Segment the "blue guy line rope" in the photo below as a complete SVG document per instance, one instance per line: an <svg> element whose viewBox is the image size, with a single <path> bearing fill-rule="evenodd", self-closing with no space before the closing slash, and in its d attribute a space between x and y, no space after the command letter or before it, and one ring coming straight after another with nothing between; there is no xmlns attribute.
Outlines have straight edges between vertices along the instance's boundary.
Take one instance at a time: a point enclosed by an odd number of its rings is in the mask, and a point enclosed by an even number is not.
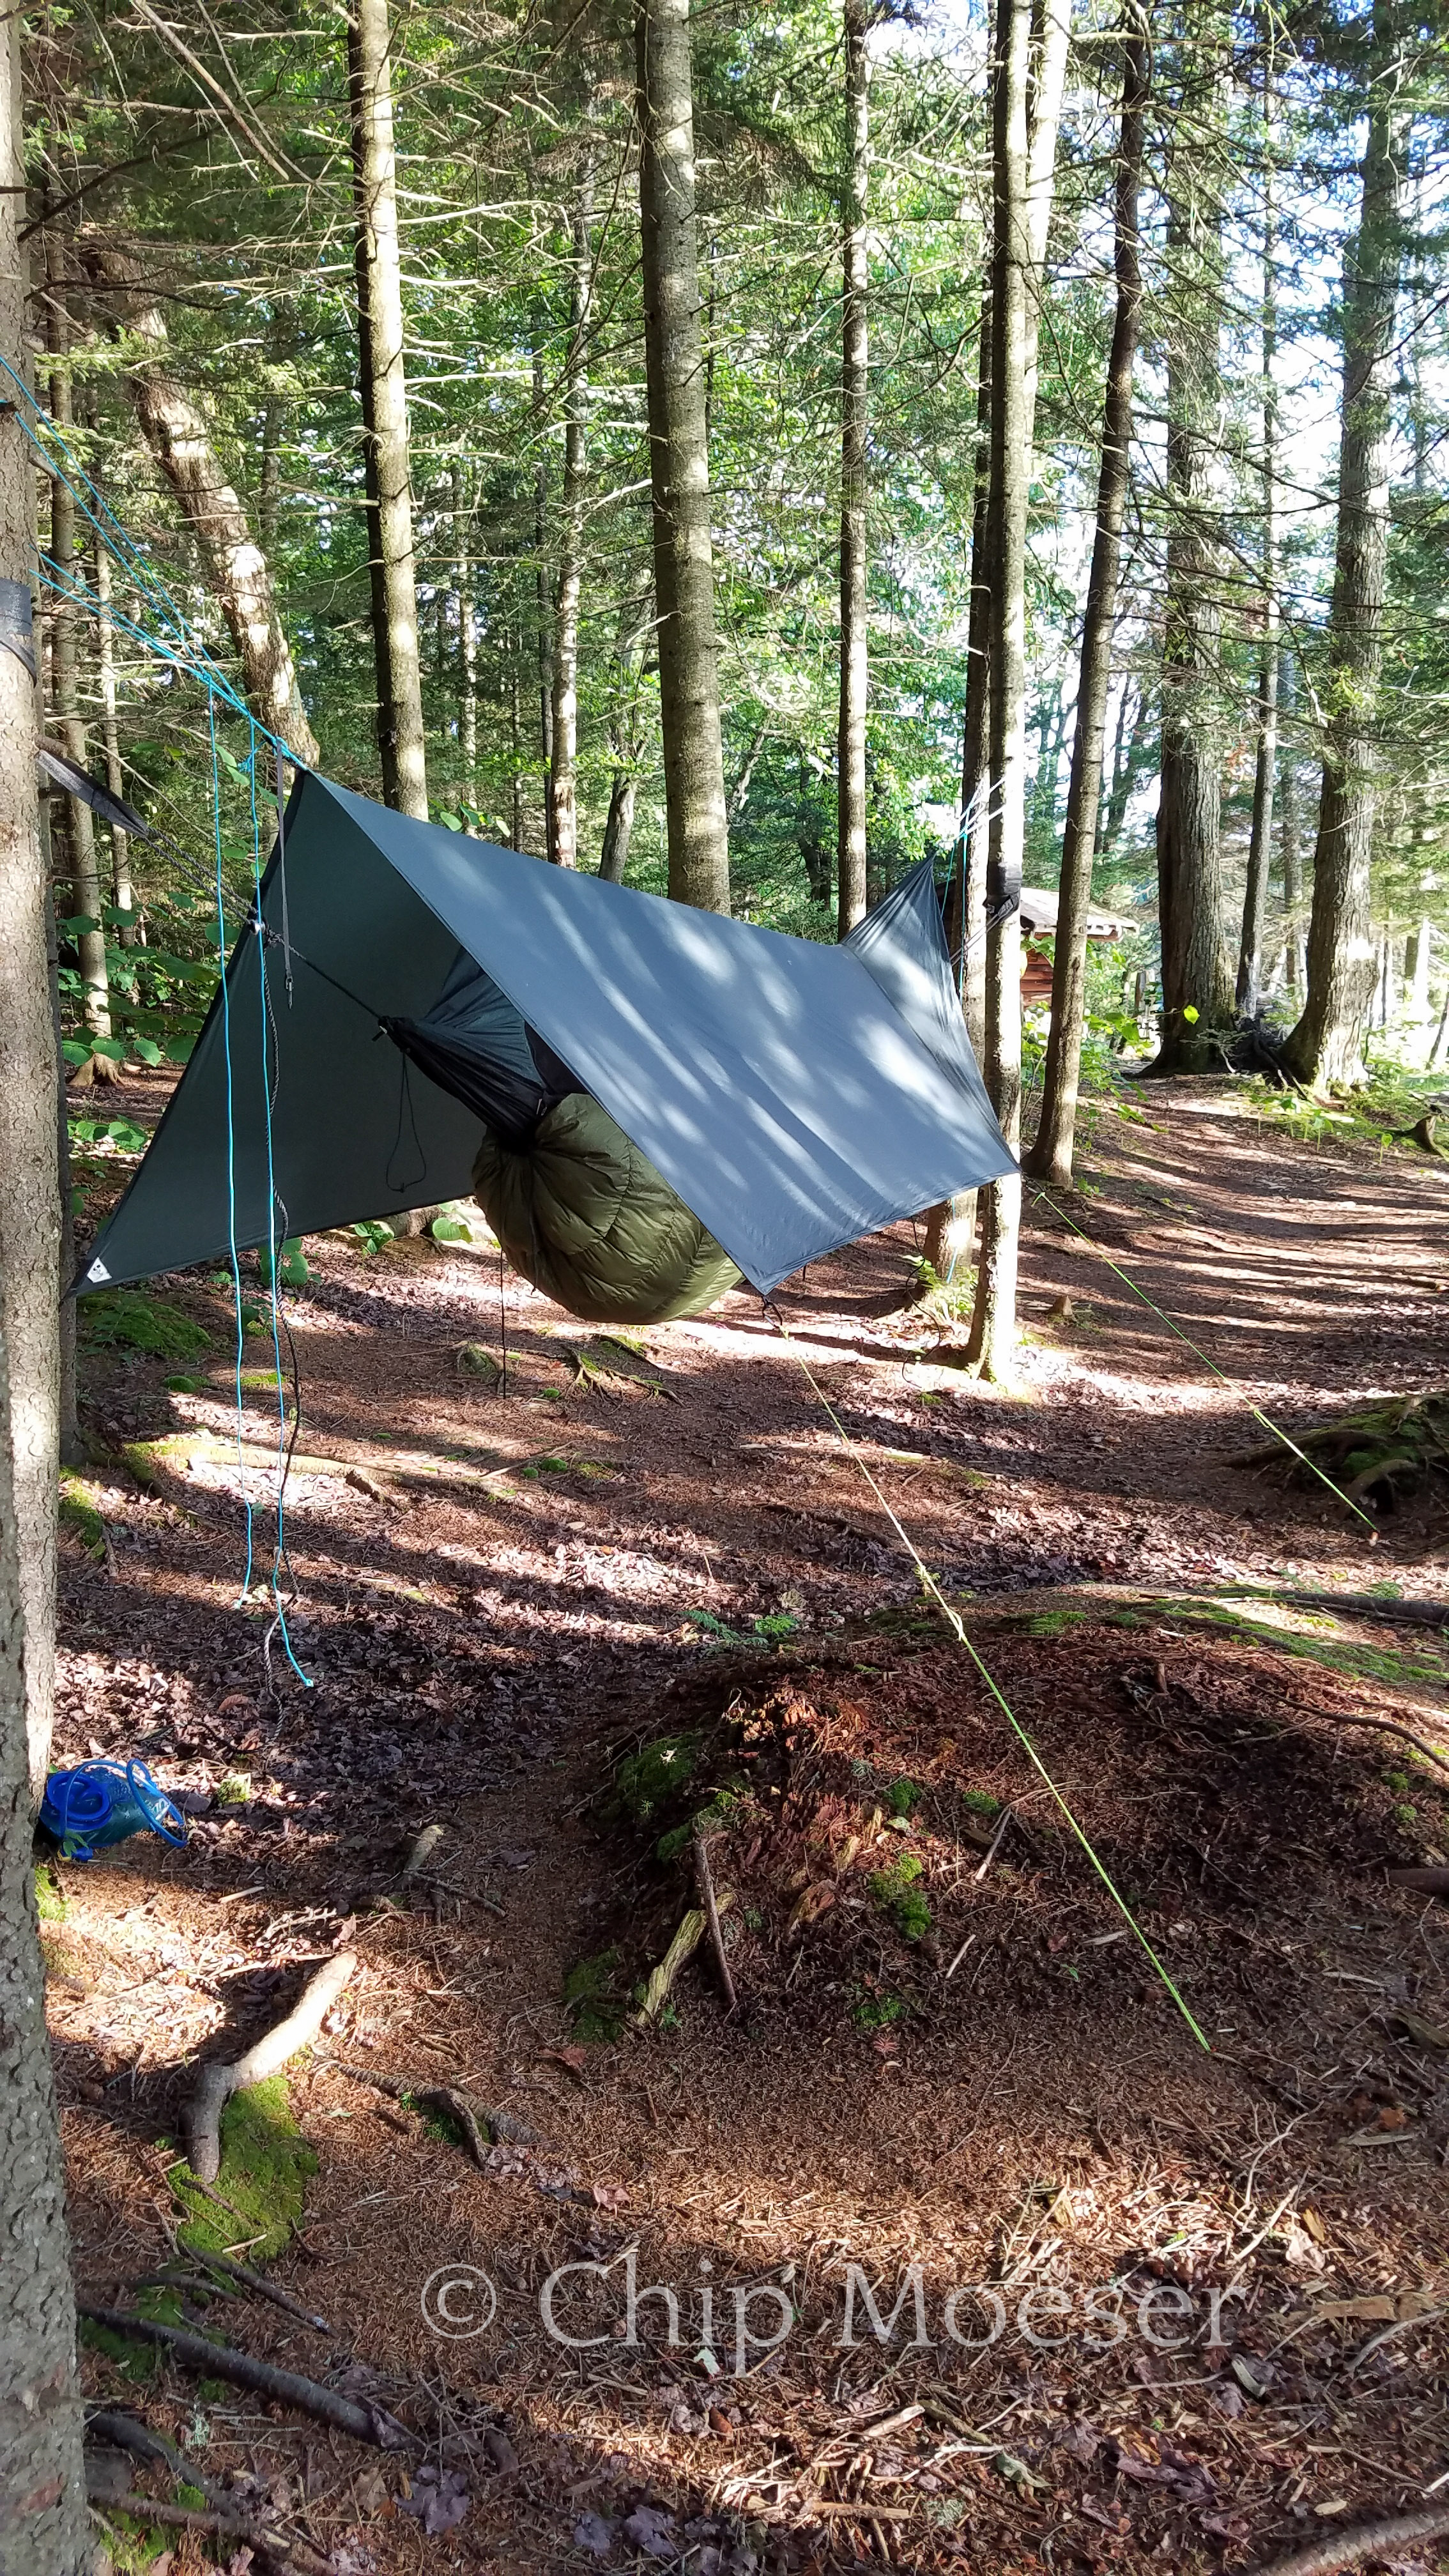
<svg viewBox="0 0 1449 2576"><path fill-rule="evenodd" d="M283 838L282 763L295 759L284 740L261 722L193 629L153 562L130 536L22 375L1 355L0 372L13 390L12 413L48 475L64 483L98 540L113 554L162 631L158 633L113 606L112 621L157 660L196 681L206 692L212 795L216 923L226 1075L228 1244L236 1326L235 1359L236 1446L239 1471L245 1476L242 1366L245 1334L236 1222L235 1066L230 1005L217 708L247 724L249 749L243 772L248 779L252 833L252 918L257 938L261 1015L261 1066L265 1122L272 1343L279 1422L275 1543L269 1577L276 1627L293 1670L306 1688L313 1687L293 1652L280 1582L286 1563L284 1510L287 1461L286 1393L281 1362L273 1121L274 1060L261 910L261 829L257 793L257 764L263 742L270 747L277 764L279 849ZM50 592L96 615L102 604L75 566L63 566L37 548L40 581ZM243 1487L246 1539L241 1603L250 1596L255 1557L255 1510Z"/></svg>

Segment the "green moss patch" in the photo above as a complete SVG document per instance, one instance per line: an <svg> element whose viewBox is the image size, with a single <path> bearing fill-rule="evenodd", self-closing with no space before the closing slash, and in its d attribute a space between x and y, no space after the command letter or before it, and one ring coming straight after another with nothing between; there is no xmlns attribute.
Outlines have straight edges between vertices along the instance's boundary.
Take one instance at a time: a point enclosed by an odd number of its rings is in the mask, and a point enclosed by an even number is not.
<svg viewBox="0 0 1449 2576"><path fill-rule="evenodd" d="M61 1527L70 1532L96 1561L103 1562L105 1554L105 1536L102 1516L90 1490L81 1479L73 1474L62 1473L57 1516Z"/></svg>
<svg viewBox="0 0 1449 2576"><path fill-rule="evenodd" d="M126 1347L169 1359L183 1359L209 1346L211 1336L204 1327L176 1308L133 1290L115 1289L84 1296L77 1302L81 1338L91 1347Z"/></svg>
<svg viewBox="0 0 1449 2576"><path fill-rule="evenodd" d="M917 1941L929 1930L932 1917L926 1899L916 1884L922 1874L923 1864L916 1854L904 1852L890 1864L872 1873L868 1881L869 1892L877 1906L891 1917L897 1929L907 1941Z"/></svg>
<svg viewBox="0 0 1449 2576"><path fill-rule="evenodd" d="M638 1825L646 1825L659 1808L675 1801L689 1785L698 1763L702 1741L697 1731L662 1737L621 1761L616 1772L610 1811Z"/></svg>
<svg viewBox="0 0 1449 2576"><path fill-rule="evenodd" d="M317 2159L293 2117L285 2079L279 2076L234 2095L223 2109L220 2127L222 2160L214 2190L229 2206L224 2209L188 2190L185 2167L173 2171L172 2188L187 2214L178 2240L198 2251L234 2251L245 2242L245 2259L253 2263L270 2261L282 2251L303 2218L306 2182L317 2169Z"/></svg>
<svg viewBox="0 0 1449 2576"><path fill-rule="evenodd" d="M623 2027L626 2003L620 1987L620 1957L616 1949L610 1949L575 1964L566 1974L563 1984L563 1999L575 2037L589 2043L609 2043L617 2039Z"/></svg>

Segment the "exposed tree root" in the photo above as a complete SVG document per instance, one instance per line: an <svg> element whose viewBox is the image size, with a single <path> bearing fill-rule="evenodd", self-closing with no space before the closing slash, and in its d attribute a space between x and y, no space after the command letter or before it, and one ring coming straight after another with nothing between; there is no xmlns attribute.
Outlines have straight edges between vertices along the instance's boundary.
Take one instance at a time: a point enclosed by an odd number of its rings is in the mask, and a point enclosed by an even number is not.
<svg viewBox="0 0 1449 2576"><path fill-rule="evenodd" d="M1438 2538L1449 2532L1449 2504L1414 2514L1405 2515L1370 2528L1346 2531L1274 2561L1261 2572L1261 2576L1332 2576L1373 2559L1393 2559L1418 2542Z"/></svg>
<svg viewBox="0 0 1449 2576"><path fill-rule="evenodd" d="M416 2448L416 2438L382 2410L346 2397L324 2385L187 2330L126 2313L78 2302L77 2315L118 2335L156 2346L203 2374L249 2388L283 2404L293 2406L361 2442L387 2450Z"/></svg>
<svg viewBox="0 0 1449 2576"><path fill-rule="evenodd" d="M204 2184L214 2183L220 2168L220 2115L232 2093L258 2084L279 2072L317 2033L325 2016L346 1986L357 1965L357 1953L345 1949L326 1962L308 1984L293 2011L232 2065L210 2064L203 2068L194 2094L184 2113L191 2168Z"/></svg>

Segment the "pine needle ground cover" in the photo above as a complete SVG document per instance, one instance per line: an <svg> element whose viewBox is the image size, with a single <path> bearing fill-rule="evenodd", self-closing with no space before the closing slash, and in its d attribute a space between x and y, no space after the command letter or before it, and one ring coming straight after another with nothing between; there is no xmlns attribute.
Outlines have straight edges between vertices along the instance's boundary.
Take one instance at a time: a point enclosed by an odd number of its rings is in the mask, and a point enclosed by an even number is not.
<svg viewBox="0 0 1449 2576"><path fill-rule="evenodd" d="M456 1365L465 1344L499 1351L496 1276L448 1242L308 1245L309 1279L287 1296L303 1391L289 1508L297 1654L314 1687L264 1679L265 1597L239 1604L240 1495L221 1364L191 1393L162 1354L96 1349L83 1365L101 1558L67 1531L61 1758L138 1751L192 1815L185 1854L135 1842L58 1877L50 2001L82 2289L109 2305L169 2266L179 2112L200 2059L230 2055L280 2016L337 1941L361 1953L332 2025L284 2079L306 2154L279 2251L265 2209L221 2179L216 2240L327 2319L318 2334L249 2293L179 2292L206 2332L387 2409L427 2447L385 2455L163 2358L142 2383L88 2348L91 2393L141 2408L212 2481L278 2480L320 2549L413 2571L423 2549L480 2569L653 2562L803 2572L892 2558L921 2571L1032 2566L1049 2538L1095 2564L1241 2572L1360 2519L1409 2510L1442 2469L1449 2003L1439 1899L1393 1874L1449 1867L1442 1507L1434 1478L1364 1529L1322 1488L1236 1466L1247 1416L1043 1210L1027 1239L1025 1395L1002 1399L928 1354L905 1228L787 1291L790 1328L1212 2046L1205 2055L935 1612L789 1352L743 1298L698 1324L649 1334L606 1387L577 1368L578 1327L508 1286L508 1391ZM1415 1165L1285 1141L1195 1092L1100 1127L1083 1221L1269 1412L1295 1424L1441 1382L1440 1217ZM499 2304L488 2332L453 2342L428 2327L423 2289L450 2262L486 2273ZM641 2002L701 1901L703 1839L737 2010L703 1928L644 2022ZM419 2462L467 2489L464 2517L429 2540L408 2506L444 2494ZM789 2333L733 2369L734 2291L762 2336L786 2301ZM225 1345L225 1303L203 1276L165 1290ZM629 2247L637 2281L674 2289L679 2336L660 2297L621 2333ZM182 1436L150 1487L128 1474L121 1447ZM564 2351L542 2324L542 2285L568 2263L557 2316L590 2346ZM855 2290L853 2341L841 2341L853 2264L896 2329L880 2342ZM480 2163L439 2089L477 2106ZM411 1880L401 1873L427 1823L444 1832Z"/></svg>

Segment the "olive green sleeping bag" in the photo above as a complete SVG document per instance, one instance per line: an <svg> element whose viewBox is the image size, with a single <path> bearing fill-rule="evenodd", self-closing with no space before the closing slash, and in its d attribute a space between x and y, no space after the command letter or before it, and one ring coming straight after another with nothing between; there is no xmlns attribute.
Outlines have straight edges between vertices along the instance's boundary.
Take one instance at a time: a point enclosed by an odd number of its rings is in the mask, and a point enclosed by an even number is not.
<svg viewBox="0 0 1449 2576"><path fill-rule="evenodd" d="M605 1109L591 1095L572 1091L543 1113L528 1149L515 1151L487 1130L473 1167L474 1193L509 1262L545 1294L586 1322L650 1323L699 1312L740 1282L740 1272L719 1244Z"/></svg>

